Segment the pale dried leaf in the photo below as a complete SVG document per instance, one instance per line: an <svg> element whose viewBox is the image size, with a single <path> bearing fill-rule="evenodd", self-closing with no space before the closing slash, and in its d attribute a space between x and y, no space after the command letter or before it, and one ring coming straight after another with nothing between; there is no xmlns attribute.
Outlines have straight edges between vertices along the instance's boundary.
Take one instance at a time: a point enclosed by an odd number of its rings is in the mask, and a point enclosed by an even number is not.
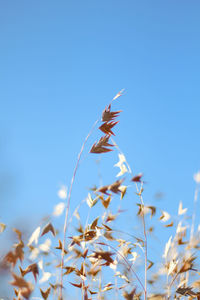
<svg viewBox="0 0 200 300"><path fill-rule="evenodd" d="M6 225L4 223L0 223L0 233L3 233L6 228Z"/></svg>
<svg viewBox="0 0 200 300"><path fill-rule="evenodd" d="M164 222L168 221L170 218L170 214L168 212L164 211L162 211L162 214L160 218L161 221Z"/></svg>
<svg viewBox="0 0 200 300"><path fill-rule="evenodd" d="M177 266L178 262L178 260L171 260L169 266L168 272L168 276L171 275Z"/></svg>
<svg viewBox="0 0 200 300"><path fill-rule="evenodd" d="M122 89L121 91L117 93L113 99L114 100L115 100L121 96L122 96L123 93L125 89Z"/></svg>
<svg viewBox="0 0 200 300"><path fill-rule="evenodd" d="M50 239L46 239L44 243L39 245L39 249L44 252L46 252L46 253L50 251L51 241Z"/></svg>
<svg viewBox="0 0 200 300"><path fill-rule="evenodd" d="M166 259L170 248L172 243L171 240L172 242L172 237L171 235L168 241L165 246L165 249L163 257Z"/></svg>
<svg viewBox="0 0 200 300"><path fill-rule="evenodd" d="M40 235L40 230L41 230L40 226L36 228L36 229L32 234L29 240L28 245L29 247L34 241L36 245L38 244L38 240Z"/></svg>
<svg viewBox="0 0 200 300"><path fill-rule="evenodd" d="M50 272L43 272L43 276L42 277L39 281L40 284L45 282L49 280L52 275Z"/></svg>
<svg viewBox="0 0 200 300"><path fill-rule="evenodd" d="M89 207L91 208L98 202L99 198L99 196L98 196L93 199L90 193L89 192L86 200L86 201Z"/></svg>
<svg viewBox="0 0 200 300"><path fill-rule="evenodd" d="M186 213L187 212L187 208L184 208L183 210L182 202L180 202L179 205L178 211L178 215L182 215Z"/></svg>
<svg viewBox="0 0 200 300"><path fill-rule="evenodd" d="M122 154L118 154L119 161L113 166L118 167L120 168L120 172L115 176L118 177L124 175L127 171L128 173L128 170L125 164L126 163L126 159L124 155Z"/></svg>
<svg viewBox="0 0 200 300"><path fill-rule="evenodd" d="M38 248L33 248L31 251L31 253L29 257L30 260L34 261L38 256L40 252Z"/></svg>

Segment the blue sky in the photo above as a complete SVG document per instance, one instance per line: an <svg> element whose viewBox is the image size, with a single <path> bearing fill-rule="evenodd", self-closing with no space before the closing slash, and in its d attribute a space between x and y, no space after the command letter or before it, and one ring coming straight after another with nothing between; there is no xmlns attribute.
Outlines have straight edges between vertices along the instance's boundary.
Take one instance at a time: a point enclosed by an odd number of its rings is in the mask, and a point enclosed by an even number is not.
<svg viewBox="0 0 200 300"><path fill-rule="evenodd" d="M177 213L178 204L180 200L192 211L195 184L192 176L200 169L200 144L199 133L200 91L199 87L200 69L200 37L199 1L122 1L116 0L88 1L19 1L1 1L0 18L0 104L0 135L1 221L11 224L23 219L28 221L30 217L36 221L45 215L50 213L59 200L57 192L62 184L69 186L78 153L82 143L93 123L117 92L125 87L125 94L112 104L114 110L123 110L120 116L120 122L115 128L116 141L124 153L134 173L143 172L147 182L145 194L147 203L155 203L154 194L161 191L165 196L158 205L173 214ZM96 131L88 141L77 176L72 195L72 209L87 196L87 188L99 182L96 155L88 154L88 150L98 137ZM118 170L111 168L118 160L117 153L101 155L100 167L104 184L113 182Z"/></svg>

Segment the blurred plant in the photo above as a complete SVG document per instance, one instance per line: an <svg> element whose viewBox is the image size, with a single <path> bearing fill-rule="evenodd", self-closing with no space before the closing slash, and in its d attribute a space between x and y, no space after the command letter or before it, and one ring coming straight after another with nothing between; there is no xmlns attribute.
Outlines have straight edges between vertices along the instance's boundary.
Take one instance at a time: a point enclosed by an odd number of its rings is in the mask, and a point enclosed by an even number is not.
<svg viewBox="0 0 200 300"><path fill-rule="evenodd" d="M85 300L94 299L118 299L122 298L127 300L140 299L148 300L171 299L180 299L184 297L191 299L200 299L200 287L197 256L199 249L200 237L199 233L200 227L195 233L195 206L198 198L200 179L200 171L193 176L197 186L194 199L194 211L191 223L186 216L187 210L180 201L178 209L178 217L173 217L166 211L161 210L153 205L145 205L143 198L145 183L142 173L133 174L124 154L113 139L115 127L118 123L117 119L122 111L111 111L112 102L121 96L124 91L120 91L103 111L101 118L96 121L83 143L74 171L68 193L66 187L62 186L58 193L61 200L54 208L51 216L38 226L31 235L28 241L24 241L20 230L14 229L17 239L12 249L3 257L1 265L3 270L9 268L12 278L11 284L14 293L13 300L20 299L67 299L73 297L67 295L69 290L74 288L80 291L81 299ZM80 203L68 220L72 188L85 145L92 133L95 127L101 121L99 129L104 135L91 146L90 153L99 155L117 150L119 161L113 166L119 168L117 179L106 185L92 188L85 200ZM135 193L139 200L136 204L138 208L137 215L142 223L143 236L132 234L117 228L117 221L124 212L121 208L122 199L126 197L127 190L132 188L135 184ZM154 219L158 210L161 214L154 224L164 224L164 228L172 228L175 232L170 237L164 248L164 252L160 262L154 262L150 260L147 239L154 230L155 225L148 226L148 222ZM87 205L89 210L92 221L83 225L79 212L82 205ZM55 219L61 216L65 209L65 215L63 232L55 227ZM104 211L101 215L92 215L93 208L97 203L102 206ZM76 219L79 226L73 230L68 225ZM120 207L112 213L116 206L111 204L120 200ZM5 229L5 224L1 223L0 228L1 234ZM40 292L40 297L33 297L38 288ZM159 269L155 270L154 264L160 263ZM155 271L151 271L153 266Z"/></svg>

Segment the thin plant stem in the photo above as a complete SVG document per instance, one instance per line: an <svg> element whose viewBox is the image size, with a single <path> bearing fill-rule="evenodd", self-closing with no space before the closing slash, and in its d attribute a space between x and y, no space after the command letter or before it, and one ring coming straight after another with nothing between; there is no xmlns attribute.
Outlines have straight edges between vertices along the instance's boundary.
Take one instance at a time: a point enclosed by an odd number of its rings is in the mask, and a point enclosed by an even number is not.
<svg viewBox="0 0 200 300"><path fill-rule="evenodd" d="M147 241L146 226L144 212L142 213L142 217L143 228L144 240L145 256L145 284L144 299L146 300L147 298L147 253L148 255L147 246ZM143 198L139 190L137 183L135 183L137 192L139 196L142 206L143 206L143 210L144 210L144 203ZM142 186L141 187L142 189Z"/></svg>
<svg viewBox="0 0 200 300"><path fill-rule="evenodd" d="M197 207L196 209L197 203L199 190L199 186L198 183L195 189L194 200L193 204L193 208L192 221L190 233L190 239L189 243L192 244L192 243L194 232L195 225L196 211ZM190 271L186 272L186 281L188 284L189 278L189 272Z"/></svg>
<svg viewBox="0 0 200 300"><path fill-rule="evenodd" d="M93 125L90 131L85 139L83 143L80 151L78 155L77 161L74 170L73 175L71 181L70 187L67 200L67 204L65 217L63 233L63 239L61 257L61 271L60 290L60 300L62 300L62 296L63 280L63 274L64 258L64 254L66 235L68 219L70 204L71 196L73 185L76 175L77 171L80 161L85 145L87 141L91 135L96 125L99 121L99 119L97 119Z"/></svg>
<svg viewBox="0 0 200 300"><path fill-rule="evenodd" d="M145 265L144 269L145 277L144 294L144 300L148 299L147 298L147 253L148 255L147 246L147 241L146 226L144 213L142 213L143 232L144 236L144 245ZM135 184L138 196L139 196L143 209L144 209L144 203L143 198L138 187L138 185L135 181ZM124 155L123 153L115 141L112 138L112 141L113 143L120 153ZM126 162L128 169L129 173L133 174L129 165L127 161ZM143 184L143 182L141 185L141 189Z"/></svg>
<svg viewBox="0 0 200 300"><path fill-rule="evenodd" d="M174 282L177 278L179 275L179 273L177 273L172 280L169 286L170 290Z"/></svg>
<svg viewBox="0 0 200 300"><path fill-rule="evenodd" d="M144 292L145 288L143 284L137 274L132 267L132 266L122 254L114 247L113 246L103 242L96 242L96 244L103 245L107 246L114 250L125 262L127 264L129 272L131 270L134 275L138 281L141 286Z"/></svg>
<svg viewBox="0 0 200 300"><path fill-rule="evenodd" d="M62 300L63 279L63 274L64 258L64 254L66 235L68 219L70 204L71 196L73 185L76 175L77 171L80 161L85 145L87 141L91 135L95 127L100 120L102 118L98 118L93 125L90 131L86 137L83 143L80 151L78 155L77 161L75 166L71 182L67 199L67 204L65 217L63 233L63 239L61 257L61 271L60 290L60 294L59 296L60 300ZM114 100L121 96L124 90L123 88L117 95L119 96L115 96L111 101L109 104L110 106Z"/></svg>
<svg viewBox="0 0 200 300"><path fill-rule="evenodd" d="M192 222L190 234L190 241L192 240L194 233L195 220L196 216L196 208L198 196L199 191L199 187L198 184L195 190L194 201L193 209Z"/></svg>
<svg viewBox="0 0 200 300"><path fill-rule="evenodd" d="M101 300L101 296L102 284L102 269L99 275L99 287L98 300Z"/></svg>
<svg viewBox="0 0 200 300"><path fill-rule="evenodd" d="M117 280L117 276L115 276L115 299L118 300L119 298L119 294Z"/></svg>

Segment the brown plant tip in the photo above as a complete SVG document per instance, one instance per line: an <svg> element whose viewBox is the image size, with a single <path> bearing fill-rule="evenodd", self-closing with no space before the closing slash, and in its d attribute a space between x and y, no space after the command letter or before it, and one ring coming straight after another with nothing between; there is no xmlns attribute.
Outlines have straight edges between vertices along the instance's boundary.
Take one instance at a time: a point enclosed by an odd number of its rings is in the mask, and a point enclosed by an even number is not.
<svg viewBox="0 0 200 300"><path fill-rule="evenodd" d="M133 290L129 293L125 291L123 293L123 297L127 300L133 300L135 295L136 289L137 288L133 288Z"/></svg>
<svg viewBox="0 0 200 300"><path fill-rule="evenodd" d="M15 228L13 228L13 231L17 234L19 241L22 241L22 235L21 231Z"/></svg>
<svg viewBox="0 0 200 300"><path fill-rule="evenodd" d="M199 293L197 293L193 292L191 287L187 287L183 288L179 288L175 291L178 293L184 296L199 296Z"/></svg>
<svg viewBox="0 0 200 300"><path fill-rule="evenodd" d="M104 122L99 128L101 131L107 135L115 135L111 129L120 121L115 122L111 121L112 122Z"/></svg>
<svg viewBox="0 0 200 300"><path fill-rule="evenodd" d="M117 193L121 193L120 187L124 180L125 179L120 179L122 180L118 180L109 186L109 190L113 192L114 193L119 194Z"/></svg>
<svg viewBox="0 0 200 300"><path fill-rule="evenodd" d="M101 137L99 141L94 143L90 151L90 153L95 153L97 154L104 153L112 151L112 149L107 148L109 147L113 147L113 145L108 143L110 136L108 135L103 136L105 137Z"/></svg>
<svg viewBox="0 0 200 300"><path fill-rule="evenodd" d="M131 180L131 181L136 182L141 182L141 179L143 175L142 173L137 174L139 175L134 176Z"/></svg>
<svg viewBox="0 0 200 300"><path fill-rule="evenodd" d="M51 231L54 236L56 235L55 232L53 225L50 223L48 223L44 228L41 235L42 236L46 234L50 231Z"/></svg>
<svg viewBox="0 0 200 300"><path fill-rule="evenodd" d="M147 268L148 271L154 264L152 261L148 260L149 264Z"/></svg>
<svg viewBox="0 0 200 300"><path fill-rule="evenodd" d="M34 263L30 265L24 270L20 267L20 271L22 276L24 277L27 273L32 272L32 273L36 282L37 278L38 274L39 276L39 272L38 265L35 263Z"/></svg>
<svg viewBox="0 0 200 300"><path fill-rule="evenodd" d="M109 189L109 185L101 187L98 189L97 188L97 192L102 193L109 196L111 195L107 192Z"/></svg>
<svg viewBox="0 0 200 300"><path fill-rule="evenodd" d="M97 259L102 259L104 260L109 264L113 263L113 260L111 256L115 254L114 253L107 251L94 251L92 255L90 256Z"/></svg>
<svg viewBox="0 0 200 300"><path fill-rule="evenodd" d="M47 300L49 296L51 289L51 287L50 287L45 291L43 291L40 287L40 291L42 296L44 300Z"/></svg>
<svg viewBox="0 0 200 300"><path fill-rule="evenodd" d="M93 295L98 294L98 292L91 291L89 288L89 291L92 296Z"/></svg>
<svg viewBox="0 0 200 300"><path fill-rule="evenodd" d="M99 217L97 217L92 223L90 227L91 229L95 230L98 223Z"/></svg>
<svg viewBox="0 0 200 300"><path fill-rule="evenodd" d="M109 213L105 221L108 222L114 221L116 219L116 215L114 215L110 213Z"/></svg>
<svg viewBox="0 0 200 300"><path fill-rule="evenodd" d="M167 227L172 227L174 224L173 220L171 223L164 225L164 227L169 228Z"/></svg>
<svg viewBox="0 0 200 300"><path fill-rule="evenodd" d="M16 275L15 273L12 273L12 275L14 279L10 284L17 287L19 290L17 292L18 299L21 299L20 296L24 297L25 299L29 299L30 296L33 290L31 284L24 280L24 278Z"/></svg>
<svg viewBox="0 0 200 300"><path fill-rule="evenodd" d="M67 271L63 274L66 275L70 274L76 270L76 268L75 267L67 266L62 269L64 269Z"/></svg>
<svg viewBox="0 0 200 300"><path fill-rule="evenodd" d="M11 285L15 286L19 288L29 287L27 286L29 286L28 282L26 282L24 278L19 276L14 273L12 273L12 275L14 279L11 283Z"/></svg>
<svg viewBox="0 0 200 300"><path fill-rule="evenodd" d="M190 270L194 270L193 267L193 261L197 258L195 257L191 256L193 257L187 258L189 259L184 259L183 263L179 271L179 273L183 273L188 271Z"/></svg>
<svg viewBox="0 0 200 300"><path fill-rule="evenodd" d="M66 288L62 285L58 283L59 284L52 284L50 283L51 288L54 290L56 290L60 288L64 289Z"/></svg>
<svg viewBox="0 0 200 300"><path fill-rule="evenodd" d="M124 180L125 179L121 179L116 181L110 185L108 185L101 187L98 189L96 191L103 194L110 196L111 195L107 192L110 191L116 194L122 193L121 192L120 187ZM107 198L108 204L109 205L111 198Z"/></svg>
<svg viewBox="0 0 200 300"><path fill-rule="evenodd" d="M109 205L111 200L111 196L109 196L105 199L102 197L100 197L102 203L105 209L106 208L107 209Z"/></svg>
<svg viewBox="0 0 200 300"><path fill-rule="evenodd" d="M108 108L106 107L102 114L102 122L106 122L113 121L117 116L118 118L118 116L121 111L117 111L113 112L109 111L111 110L111 103L108 107Z"/></svg>
<svg viewBox="0 0 200 300"><path fill-rule="evenodd" d="M78 288L82 288L83 284L82 282L78 284L70 282L69 281L70 284Z"/></svg>
<svg viewBox="0 0 200 300"><path fill-rule="evenodd" d="M58 243L59 241L59 245L56 247L55 248L55 249L60 250L62 250L62 243L59 239ZM64 249L64 254L67 254L68 252L68 251Z"/></svg>
<svg viewBox="0 0 200 300"><path fill-rule="evenodd" d="M4 259L5 262L12 264L13 268L15 266L18 258L15 254L16 253L14 253L11 251L9 251L6 255Z"/></svg>
<svg viewBox="0 0 200 300"><path fill-rule="evenodd" d="M15 250L13 251L9 251L5 257L4 256L4 261L11 264L13 268L16 264L19 259L22 262L24 258L24 254L23 247L24 249L24 244L21 240L19 243L15 245Z"/></svg>

